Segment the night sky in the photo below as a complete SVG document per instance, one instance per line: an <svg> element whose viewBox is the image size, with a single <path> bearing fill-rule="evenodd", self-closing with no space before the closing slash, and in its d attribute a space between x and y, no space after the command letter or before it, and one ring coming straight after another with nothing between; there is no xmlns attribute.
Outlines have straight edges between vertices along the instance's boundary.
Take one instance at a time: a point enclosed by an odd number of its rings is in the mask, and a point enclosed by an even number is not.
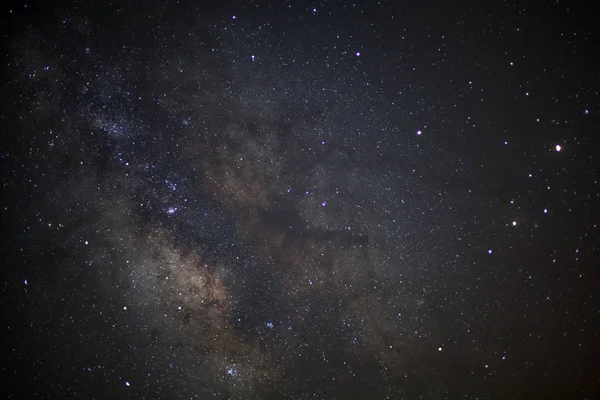
<svg viewBox="0 0 600 400"><path fill-rule="evenodd" d="M116 1L81 2L3 3L0 112L1 222L1 399L469 399L600 398L600 90L600 16L591 12L596 2L428 1Z"/></svg>

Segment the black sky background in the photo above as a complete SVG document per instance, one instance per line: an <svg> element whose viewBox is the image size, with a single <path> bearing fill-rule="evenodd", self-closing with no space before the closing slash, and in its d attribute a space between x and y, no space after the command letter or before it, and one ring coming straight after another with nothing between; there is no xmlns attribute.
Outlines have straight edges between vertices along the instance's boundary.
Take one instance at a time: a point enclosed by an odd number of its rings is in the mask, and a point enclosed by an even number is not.
<svg viewBox="0 0 600 400"><path fill-rule="evenodd" d="M597 149L600 119L598 33L600 19L591 2L402 1L312 2L78 2L10 3L2 6L3 59L0 110L2 332L0 389L3 398L204 399L596 398L599 394L599 183Z"/></svg>

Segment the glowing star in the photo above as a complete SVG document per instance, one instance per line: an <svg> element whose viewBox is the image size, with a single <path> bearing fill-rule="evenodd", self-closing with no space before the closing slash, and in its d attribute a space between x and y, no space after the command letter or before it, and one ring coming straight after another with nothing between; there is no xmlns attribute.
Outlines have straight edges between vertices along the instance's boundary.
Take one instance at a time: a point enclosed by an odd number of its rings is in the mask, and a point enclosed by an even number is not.
<svg viewBox="0 0 600 400"><path fill-rule="evenodd" d="M515 221L513 221L512 224L512 226L517 226L517 222Z"/></svg>
<svg viewBox="0 0 600 400"><path fill-rule="evenodd" d="M417 135L421 135L422 133L421 129L420 131L419 129L417 132Z"/></svg>
<svg viewBox="0 0 600 400"><path fill-rule="evenodd" d="M488 254L492 254L492 249L489 249L488 252Z"/></svg>
<svg viewBox="0 0 600 400"><path fill-rule="evenodd" d="M175 214L178 209L177 207L169 207L166 212L167 212L168 215L172 215Z"/></svg>
<svg viewBox="0 0 600 400"><path fill-rule="evenodd" d="M360 52L356 52L356 56L359 57L361 53Z"/></svg>
<svg viewBox="0 0 600 400"><path fill-rule="evenodd" d="M558 143L555 147L556 151L559 152L563 149L562 148Z"/></svg>
<svg viewBox="0 0 600 400"><path fill-rule="evenodd" d="M128 381L126 381L125 384L127 387L130 387L130 382Z"/></svg>

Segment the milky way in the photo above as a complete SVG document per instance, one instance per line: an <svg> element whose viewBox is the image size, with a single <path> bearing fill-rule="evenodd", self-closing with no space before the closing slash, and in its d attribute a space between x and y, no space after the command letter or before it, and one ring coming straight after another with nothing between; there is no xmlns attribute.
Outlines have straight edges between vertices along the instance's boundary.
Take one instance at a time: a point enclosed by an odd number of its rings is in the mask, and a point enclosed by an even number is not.
<svg viewBox="0 0 600 400"><path fill-rule="evenodd" d="M2 90L3 273L5 282L2 299L7 337L1 352L10 365L2 370L6 398L198 398L277 399L516 398L593 396L597 387L597 302L591 282L597 279L597 174L592 143L598 127L598 78L586 68L594 24L573 10L577 24L561 19L562 7L516 11L512 6L395 4L386 2L302 4L224 4L212 7L176 2L151 2L135 5L34 6L15 3L5 10L10 21Z"/></svg>

